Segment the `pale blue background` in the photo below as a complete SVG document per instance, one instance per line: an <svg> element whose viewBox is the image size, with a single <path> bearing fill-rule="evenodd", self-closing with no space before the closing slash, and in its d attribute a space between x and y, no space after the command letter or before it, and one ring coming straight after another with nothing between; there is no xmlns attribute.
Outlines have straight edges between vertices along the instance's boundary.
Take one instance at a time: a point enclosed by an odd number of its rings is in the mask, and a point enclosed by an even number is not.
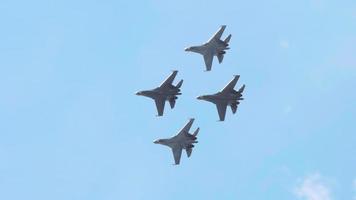
<svg viewBox="0 0 356 200"><path fill-rule="evenodd" d="M32 1L0 0L0 200L59 200L172 199L240 199L248 200L271 199L298 199L293 191L299 180L311 173L319 173L329 180L333 199L352 199L354 194L352 183L356 175L356 58L356 4L355 0L245 1L198 1L182 0L174 2L161 0L143 1ZM216 92L232 79L234 73L241 75L237 88L246 83L245 98L234 117L228 109L226 122L217 122L218 116L213 104L196 100L196 96ZM167 105L164 117L157 118L153 100L133 95L137 90L155 88L174 69L180 70L176 79L184 78L182 94L173 111ZM214 59L213 72L205 72L202 56L184 51L185 47L205 42L222 24L228 25L225 34L232 33L231 48L220 66ZM173 159L169 148L151 143L154 139L167 137L176 133L192 117L196 118L193 128L200 127L199 142L188 160L184 153L180 166L172 166Z"/></svg>

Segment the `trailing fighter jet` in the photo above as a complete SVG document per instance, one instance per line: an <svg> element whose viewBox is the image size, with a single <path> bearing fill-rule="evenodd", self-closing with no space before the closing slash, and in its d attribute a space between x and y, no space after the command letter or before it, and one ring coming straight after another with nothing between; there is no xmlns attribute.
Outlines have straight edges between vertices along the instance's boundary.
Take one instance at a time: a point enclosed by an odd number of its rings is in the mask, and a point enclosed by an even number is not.
<svg viewBox="0 0 356 200"><path fill-rule="evenodd" d="M213 103L217 105L216 106L218 111L220 121L224 121L226 112L226 109L228 105L231 107L233 114L235 114L237 110L237 108L240 102L238 101L243 100L242 95L243 90L244 92L245 85L242 86L238 91L234 90L234 88L240 76L239 75L235 75L233 80L228 83L220 92L210 95L204 95L197 97L197 99L202 100L208 101Z"/></svg>
<svg viewBox="0 0 356 200"><path fill-rule="evenodd" d="M185 51L189 51L197 53L203 55L206 67L206 71L210 71L212 66L213 58L216 55L220 64L223 61L224 55L229 48L229 44L228 44L231 38L231 34L223 40L220 39L226 27L226 25L222 25L212 38L209 39L209 41L199 46L194 46L186 48Z"/></svg>
<svg viewBox="0 0 356 200"><path fill-rule="evenodd" d="M194 121L194 118L191 118L187 124L182 128L178 134L170 138L166 139L158 139L153 142L156 144L160 144L165 145L171 148L174 157L175 163L175 165L179 165L181 156L182 150L185 149L187 154L187 157L190 157L194 146L193 143L198 143L197 139L197 135L200 129L198 128L195 130L193 134L190 134L189 131Z"/></svg>
<svg viewBox="0 0 356 200"><path fill-rule="evenodd" d="M176 99L178 98L177 95L181 95L180 88L182 86L183 80L182 80L175 86L172 84L178 72L176 70L172 72L172 73L160 86L154 89L137 92L136 95L139 95L148 97L154 99L156 106L158 114L158 116L162 116L164 111L165 101L167 101L170 103L170 107L173 109L175 105Z"/></svg>

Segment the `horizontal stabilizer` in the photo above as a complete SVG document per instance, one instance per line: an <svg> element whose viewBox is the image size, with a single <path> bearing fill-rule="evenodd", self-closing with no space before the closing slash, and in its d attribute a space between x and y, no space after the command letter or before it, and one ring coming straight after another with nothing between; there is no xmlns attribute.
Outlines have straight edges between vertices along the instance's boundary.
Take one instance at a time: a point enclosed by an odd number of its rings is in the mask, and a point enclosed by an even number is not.
<svg viewBox="0 0 356 200"><path fill-rule="evenodd" d="M224 54L219 54L217 55L219 63L222 63L224 56Z"/></svg>
<svg viewBox="0 0 356 200"><path fill-rule="evenodd" d="M231 104L231 109L233 114L235 114L237 110L237 103L233 103L235 104Z"/></svg>
<svg viewBox="0 0 356 200"><path fill-rule="evenodd" d="M175 86L178 88L180 88L182 86L183 80L183 79Z"/></svg>
<svg viewBox="0 0 356 200"><path fill-rule="evenodd" d="M192 148L188 148L186 149L187 157L190 157L192 152Z"/></svg>
<svg viewBox="0 0 356 200"><path fill-rule="evenodd" d="M228 44L230 40L232 35L230 33L229 36L225 38L224 42L227 44Z"/></svg>
<svg viewBox="0 0 356 200"><path fill-rule="evenodd" d="M241 93L243 92L245 88L245 84L236 92Z"/></svg>
<svg viewBox="0 0 356 200"><path fill-rule="evenodd" d="M176 101L175 102L175 98L171 98L170 100L169 98L170 107L173 109L175 105Z"/></svg>
<svg viewBox="0 0 356 200"><path fill-rule="evenodd" d="M194 131L193 136L197 136L198 132L199 132L200 128L198 128Z"/></svg>

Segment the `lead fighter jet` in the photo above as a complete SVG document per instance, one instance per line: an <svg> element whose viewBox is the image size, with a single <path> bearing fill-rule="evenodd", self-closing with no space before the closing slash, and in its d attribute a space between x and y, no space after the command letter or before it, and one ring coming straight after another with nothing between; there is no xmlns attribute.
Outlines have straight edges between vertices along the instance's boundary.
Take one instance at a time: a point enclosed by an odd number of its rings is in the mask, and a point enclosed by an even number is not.
<svg viewBox="0 0 356 200"><path fill-rule="evenodd" d="M233 114L235 114L237 110L237 108L240 102L238 101L243 100L242 95L243 90L244 92L245 85L242 86L238 91L234 90L234 88L240 76L239 75L235 75L233 80L228 83L220 92L210 95L204 95L197 97L197 99L202 100L208 101L213 103L217 105L216 106L218 111L220 121L224 121L226 113L226 109L228 105L231 107Z"/></svg>
<svg viewBox="0 0 356 200"><path fill-rule="evenodd" d="M156 106L158 114L158 116L162 116L164 111L165 101L169 101L171 109L172 108L173 109L175 105L176 99L178 98L177 95L181 95L180 88L182 86L183 80L182 80L175 86L172 84L178 72L176 70L172 72L172 73L160 86L156 88L151 90L141 91L136 93L136 95L139 95L148 97L154 99Z"/></svg>
<svg viewBox="0 0 356 200"><path fill-rule="evenodd" d="M170 138L166 139L159 139L154 141L155 144L160 144L165 145L171 148L172 150L175 162L175 165L179 165L182 152L183 149L185 149L187 154L187 157L190 157L192 150L194 146L193 143L198 143L198 141L196 141L197 137L196 137L199 131L199 128L196 129L193 134L190 134L189 131L194 121L194 118L193 118L189 120L189 121L180 131L178 134Z"/></svg>
<svg viewBox="0 0 356 200"><path fill-rule="evenodd" d="M226 25L222 25L212 38L209 39L209 41L199 46L194 46L186 48L185 51L189 51L193 52L198 53L204 56L204 59L206 67L206 71L210 71L212 66L213 58L216 55L220 64L223 61L224 55L229 48L229 44L228 44L231 38L231 34L223 40L220 39L226 27Z"/></svg>

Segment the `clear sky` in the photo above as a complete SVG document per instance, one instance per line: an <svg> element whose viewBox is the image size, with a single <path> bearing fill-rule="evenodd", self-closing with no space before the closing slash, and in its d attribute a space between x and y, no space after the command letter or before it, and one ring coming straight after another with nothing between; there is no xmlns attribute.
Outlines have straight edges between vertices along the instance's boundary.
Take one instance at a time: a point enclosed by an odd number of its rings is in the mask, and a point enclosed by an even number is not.
<svg viewBox="0 0 356 200"><path fill-rule="evenodd" d="M158 0L144 1L84 0L77 1L1 0L0 8L0 200L79 200L156 199L229 199L254 200L278 199L299 200L356 200L356 4L355 0L245 1L193 1L189 0L171 1ZM196 100L197 95L215 93L232 79L234 74L241 74L237 87L246 84L244 98L236 115L232 115L229 108L225 122L217 122L218 116L214 104ZM157 118L153 100L134 95L138 90L154 88L175 69L179 71L176 81L184 79L182 93L173 111L166 105L165 116ZM224 36L232 33L231 48L220 65L214 60L212 72L204 72L203 58L197 54L184 52L184 47L204 43L223 24L227 25ZM169 137L176 133L192 117L196 118L193 128L200 127L199 141L189 159L182 153L181 165L174 167L172 153L167 147L153 144L153 139Z"/></svg>

